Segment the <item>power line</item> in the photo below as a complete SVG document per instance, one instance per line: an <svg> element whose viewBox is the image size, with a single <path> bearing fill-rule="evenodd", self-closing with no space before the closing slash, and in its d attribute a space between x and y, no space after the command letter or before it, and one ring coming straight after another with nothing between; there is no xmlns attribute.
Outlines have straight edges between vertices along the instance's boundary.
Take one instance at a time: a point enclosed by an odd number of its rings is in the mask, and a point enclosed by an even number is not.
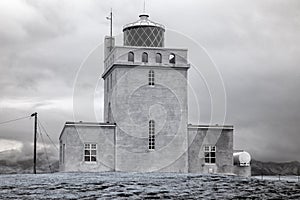
<svg viewBox="0 0 300 200"><path fill-rule="evenodd" d="M16 121L28 118L32 117L30 116L24 116L26 117L22 117L18 118L5 121L1 122L0 121L0 125L3 124L4 124Z"/></svg>
<svg viewBox="0 0 300 200"><path fill-rule="evenodd" d="M49 159L47 151L43 137L40 126L40 123L38 123L38 127L40 136L42 141L45 153L48 164L49 169L50 169L51 174L52 172L51 165Z"/></svg>
<svg viewBox="0 0 300 200"><path fill-rule="evenodd" d="M38 118L38 122L45 133L46 135L49 139L53 145L56 149L58 151L59 150L55 143L53 141L48 134L46 130Z"/></svg>

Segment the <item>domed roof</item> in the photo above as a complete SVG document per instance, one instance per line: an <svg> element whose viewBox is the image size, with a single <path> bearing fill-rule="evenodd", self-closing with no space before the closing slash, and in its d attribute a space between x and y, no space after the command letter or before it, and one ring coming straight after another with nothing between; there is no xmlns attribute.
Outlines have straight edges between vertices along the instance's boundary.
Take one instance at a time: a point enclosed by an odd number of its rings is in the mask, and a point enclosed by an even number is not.
<svg viewBox="0 0 300 200"><path fill-rule="evenodd" d="M149 15L145 13L143 13L139 15L140 19L132 23L130 23L126 25L123 28L123 32L126 29L134 27L149 26L159 27L165 30L165 27L162 25L158 23L152 21L148 19Z"/></svg>

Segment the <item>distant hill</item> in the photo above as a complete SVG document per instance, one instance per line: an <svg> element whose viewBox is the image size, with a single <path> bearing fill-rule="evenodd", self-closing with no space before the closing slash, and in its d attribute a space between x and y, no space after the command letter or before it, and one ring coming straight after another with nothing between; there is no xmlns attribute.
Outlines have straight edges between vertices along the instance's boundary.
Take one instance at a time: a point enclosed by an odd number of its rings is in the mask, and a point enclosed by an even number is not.
<svg viewBox="0 0 300 200"><path fill-rule="evenodd" d="M20 156L15 156L19 153L11 149L11 151L0 152L0 174L17 174L32 173L33 171L33 158L30 156L26 155ZM46 173L57 172L58 170L59 165L58 160L53 159L49 158L49 163L45 153L38 153L37 156L37 173Z"/></svg>
<svg viewBox="0 0 300 200"><path fill-rule="evenodd" d="M16 162L12 162L5 160L0 160L0 174L19 174L32 173L33 171L33 160L31 159L27 159L25 160L21 160ZM37 164L37 173L46 173L57 172L58 170L58 165L59 165L58 161L51 161L50 164L45 160L38 159Z"/></svg>
<svg viewBox="0 0 300 200"><path fill-rule="evenodd" d="M259 175L298 175L299 172L300 174L300 162L296 161L288 162L283 162L279 163L275 162L265 162L254 160L251 161L251 166L252 176Z"/></svg>

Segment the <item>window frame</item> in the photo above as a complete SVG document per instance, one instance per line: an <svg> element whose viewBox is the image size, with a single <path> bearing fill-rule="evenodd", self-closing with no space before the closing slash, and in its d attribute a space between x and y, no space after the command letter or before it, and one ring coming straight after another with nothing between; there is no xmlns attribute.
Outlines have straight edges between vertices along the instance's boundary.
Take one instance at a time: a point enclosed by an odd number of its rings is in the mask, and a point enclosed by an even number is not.
<svg viewBox="0 0 300 200"><path fill-rule="evenodd" d="M62 147L63 149L63 147L61 139L60 142L60 159L59 160L61 164L63 163L62 161L63 151Z"/></svg>
<svg viewBox="0 0 300 200"><path fill-rule="evenodd" d="M209 164L213 165L216 164L216 146L209 145L205 145L207 146L204 146L204 160L205 164Z"/></svg>
<svg viewBox="0 0 300 200"><path fill-rule="evenodd" d="M155 84L155 75L154 70L149 70L148 75L148 85L150 86L154 86Z"/></svg>
<svg viewBox="0 0 300 200"><path fill-rule="evenodd" d="M172 64L176 64L176 55L174 53L170 53L169 58L169 63ZM173 56L173 58L170 57Z"/></svg>
<svg viewBox="0 0 300 200"><path fill-rule="evenodd" d="M86 163L97 163L97 143L84 143L83 161ZM86 151L89 151L89 154L86 154ZM96 160L92 160L92 157L96 158L94 159ZM95 151L95 154L92 153L92 151ZM86 160L87 157L89 157L89 160ZM93 145L95 145L94 147L93 149ZM88 147L90 148L87 148Z"/></svg>
<svg viewBox="0 0 300 200"><path fill-rule="evenodd" d="M162 63L162 54L160 53L156 53L155 59L156 63L162 64L160 63Z"/></svg>
<svg viewBox="0 0 300 200"><path fill-rule="evenodd" d="M106 121L111 122L112 122L112 115L111 104L109 101L108 106L108 120Z"/></svg>
<svg viewBox="0 0 300 200"><path fill-rule="evenodd" d="M109 76L107 76L106 79L106 91L109 92Z"/></svg>
<svg viewBox="0 0 300 200"><path fill-rule="evenodd" d="M144 52L142 54L142 62L144 63L148 63L148 53ZM145 56L145 57L144 58L144 56Z"/></svg>
<svg viewBox="0 0 300 200"><path fill-rule="evenodd" d="M65 161L65 154L66 148L66 144L63 143L62 157L62 162L64 165Z"/></svg>
<svg viewBox="0 0 300 200"><path fill-rule="evenodd" d="M128 62L134 62L134 53L132 51L128 52ZM131 59L131 58L133 58ZM131 57L132 56L132 57Z"/></svg>
<svg viewBox="0 0 300 200"><path fill-rule="evenodd" d="M112 73L111 71L110 78L110 82L109 86L110 84L110 89L112 89L113 80L112 79Z"/></svg>
<svg viewBox="0 0 300 200"><path fill-rule="evenodd" d="M148 143L148 150L153 151L155 150L155 122L154 120L150 120L149 123L149 128Z"/></svg>

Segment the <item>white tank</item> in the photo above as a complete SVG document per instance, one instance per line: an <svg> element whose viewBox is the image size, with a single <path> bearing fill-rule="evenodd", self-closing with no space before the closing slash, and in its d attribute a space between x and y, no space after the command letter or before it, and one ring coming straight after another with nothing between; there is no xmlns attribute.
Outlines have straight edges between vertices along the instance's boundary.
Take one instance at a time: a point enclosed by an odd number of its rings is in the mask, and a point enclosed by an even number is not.
<svg viewBox="0 0 300 200"><path fill-rule="evenodd" d="M249 153L244 151L243 152L239 152L233 153L234 165L245 166L250 166L251 157Z"/></svg>

